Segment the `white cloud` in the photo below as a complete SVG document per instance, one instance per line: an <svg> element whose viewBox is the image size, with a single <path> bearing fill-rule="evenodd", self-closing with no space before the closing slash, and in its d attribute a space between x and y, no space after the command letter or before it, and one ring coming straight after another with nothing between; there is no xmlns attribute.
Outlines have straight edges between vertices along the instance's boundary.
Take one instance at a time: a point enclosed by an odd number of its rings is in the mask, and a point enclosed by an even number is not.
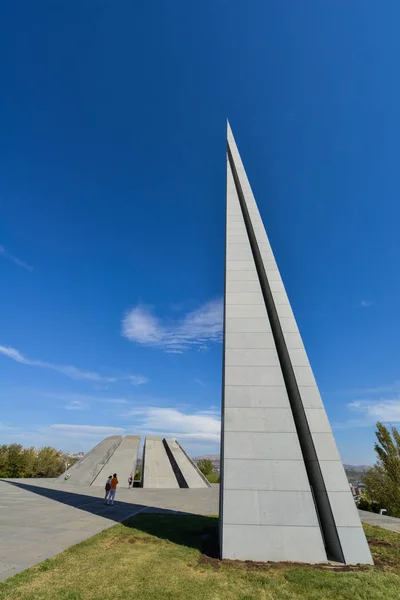
<svg viewBox="0 0 400 600"><path fill-rule="evenodd" d="M370 307L372 304L373 303L369 301L362 299L364 300L361 300L360 306L366 308L366 307Z"/></svg>
<svg viewBox="0 0 400 600"><path fill-rule="evenodd" d="M343 422L335 423L331 426L335 429L347 429L359 427L370 427L375 425L377 421L392 424L396 424L400 423L400 397L394 398L364 399L351 402L345 406L355 417Z"/></svg>
<svg viewBox="0 0 400 600"><path fill-rule="evenodd" d="M33 267L14 256L7 251L4 246L0 245L0 254L5 258L11 261L18 266L29 271L33 271Z"/></svg>
<svg viewBox="0 0 400 600"><path fill-rule="evenodd" d="M87 404L86 404L79 400L71 400L68 404L63 407L67 410L85 410L88 408Z"/></svg>
<svg viewBox="0 0 400 600"><path fill-rule="evenodd" d="M122 379L126 379L136 386L144 384L148 382L148 378L143 376L137 375L130 375L125 377Z"/></svg>
<svg viewBox="0 0 400 600"><path fill-rule="evenodd" d="M221 409L214 408L210 408L210 409L201 411L197 414L204 415L211 415L220 418L221 414Z"/></svg>
<svg viewBox="0 0 400 600"><path fill-rule="evenodd" d="M151 407L146 406L133 409L122 415L126 420L133 418L132 431L143 436L147 435L151 435L195 442L211 444L215 447L219 444L221 424L219 416L221 415L214 410L199 411L189 414L183 412L175 408Z"/></svg>
<svg viewBox="0 0 400 600"><path fill-rule="evenodd" d="M77 380L87 380L97 382L107 382L112 383L123 380L128 380L134 385L140 385L145 383L149 380L147 378L139 375L131 375L120 377L106 377L96 372L86 371L70 365L60 365L38 360L31 359L23 355L17 350L11 347L0 346L0 353L17 362L22 364L50 369Z"/></svg>
<svg viewBox="0 0 400 600"><path fill-rule="evenodd" d="M376 421L380 421L388 423L400 423L400 398L394 399L382 399L374 401L368 400L357 400L347 405L350 410L363 416L364 420L368 423L374 424Z"/></svg>
<svg viewBox="0 0 400 600"><path fill-rule="evenodd" d="M82 435L99 436L123 435L125 433L125 429L117 427L103 426L83 425L61 424L53 424L48 428L51 430L55 430L65 436L78 436Z"/></svg>
<svg viewBox="0 0 400 600"><path fill-rule="evenodd" d="M124 435L128 432L122 427L90 425L54 424L49 426L15 427L16 428L7 427L2 433L3 443L13 443L17 441L25 446L35 445L35 447L52 446L60 449L64 451L82 451L86 452L90 450L107 436L116 435Z"/></svg>
<svg viewBox="0 0 400 600"><path fill-rule="evenodd" d="M107 397L95 395L75 393L46 392L45 392L42 396L55 400L63 401L69 403L80 403L87 406L90 403L98 403L98 402L114 404L127 404L128 400L124 398Z"/></svg>
<svg viewBox="0 0 400 600"><path fill-rule="evenodd" d="M4 432L8 432L15 431L16 429L16 428L8 426L5 424L1 422L0 423L0 431Z"/></svg>
<svg viewBox="0 0 400 600"><path fill-rule="evenodd" d="M101 401L112 404L127 404L128 402L126 399L122 398L102 398Z"/></svg>
<svg viewBox="0 0 400 600"><path fill-rule="evenodd" d="M389 384L377 385L376 387L362 388L357 388L337 391L332 393L343 395L350 396L357 396L361 397L378 395L392 393L400 393L400 381L395 381Z"/></svg>
<svg viewBox="0 0 400 600"><path fill-rule="evenodd" d="M159 348L169 353L180 353L190 348L206 349L208 343L220 342L222 338L223 312L223 303L221 298L209 302L194 311L188 313L182 318L168 322L162 322L154 315L148 307L138 305L127 312L122 322L122 335L131 341L151 347Z"/></svg>

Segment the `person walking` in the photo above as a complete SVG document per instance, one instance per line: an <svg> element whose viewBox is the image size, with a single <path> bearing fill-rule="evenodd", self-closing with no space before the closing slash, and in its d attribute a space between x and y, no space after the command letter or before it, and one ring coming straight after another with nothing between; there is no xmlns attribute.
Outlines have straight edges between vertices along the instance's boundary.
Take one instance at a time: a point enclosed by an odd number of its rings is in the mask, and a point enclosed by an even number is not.
<svg viewBox="0 0 400 600"><path fill-rule="evenodd" d="M111 489L111 486L112 476L110 475L107 480L105 486L105 493L104 504L106 504L110 489Z"/></svg>
<svg viewBox="0 0 400 600"><path fill-rule="evenodd" d="M110 490L108 496L107 505L114 505L114 502L116 490L118 483L117 475L115 472L111 480L110 486Z"/></svg>
<svg viewBox="0 0 400 600"><path fill-rule="evenodd" d="M130 489L133 483L133 478L131 473L128 479L128 485L129 489Z"/></svg>

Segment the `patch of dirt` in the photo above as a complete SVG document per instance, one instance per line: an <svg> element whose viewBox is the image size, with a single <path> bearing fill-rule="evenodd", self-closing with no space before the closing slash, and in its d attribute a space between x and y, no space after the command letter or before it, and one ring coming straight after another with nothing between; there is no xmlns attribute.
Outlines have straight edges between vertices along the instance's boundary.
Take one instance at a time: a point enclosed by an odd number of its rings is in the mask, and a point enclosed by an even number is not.
<svg viewBox="0 0 400 600"><path fill-rule="evenodd" d="M382 540L370 538L368 540L371 545L383 547L384 546L388 547L392 547L392 544L389 542Z"/></svg>
<svg viewBox="0 0 400 600"><path fill-rule="evenodd" d="M161 542L158 542L160 541L153 538L145 537L130 537L127 541L131 544L137 544L135 543L144 544L150 544L157 545Z"/></svg>
<svg viewBox="0 0 400 600"><path fill-rule="evenodd" d="M384 570L385 568L390 567L397 567L399 566L399 562L395 560L379 557L374 557L374 564L376 568Z"/></svg>
<svg viewBox="0 0 400 600"><path fill-rule="evenodd" d="M116 537L112 538L106 538L102 540L101 547L102 549L106 549L107 550L115 546L120 544L120 540Z"/></svg>
<svg viewBox="0 0 400 600"><path fill-rule="evenodd" d="M198 564L202 566L206 566L210 567L215 570L220 570L221 567L223 563L224 562L220 560L209 556L204 554L201 554L198 560Z"/></svg>
<svg viewBox="0 0 400 600"><path fill-rule="evenodd" d="M272 569L301 568L305 568L337 572L365 571L372 567L357 565L327 564L310 564L291 562L263 562L231 560L226 559L221 560L202 554L201 555L198 560L199 565L210 567L215 570L219 570L222 566L230 568L235 568L242 567L249 571L266 571Z"/></svg>

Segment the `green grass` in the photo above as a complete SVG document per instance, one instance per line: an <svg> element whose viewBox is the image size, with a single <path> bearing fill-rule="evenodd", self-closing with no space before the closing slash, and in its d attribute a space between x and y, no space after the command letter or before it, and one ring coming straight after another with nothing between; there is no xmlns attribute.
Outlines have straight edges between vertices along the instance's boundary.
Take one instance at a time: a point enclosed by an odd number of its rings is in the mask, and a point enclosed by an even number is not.
<svg viewBox="0 0 400 600"><path fill-rule="evenodd" d="M400 600L400 535L373 526L364 526L376 563L376 567L344 568L335 571L325 567L307 567L295 565L224 562L216 560L217 518L207 517L142 514L115 526L20 574L0 583L0 600L117 600L131 598L142 600L258 600Z"/></svg>

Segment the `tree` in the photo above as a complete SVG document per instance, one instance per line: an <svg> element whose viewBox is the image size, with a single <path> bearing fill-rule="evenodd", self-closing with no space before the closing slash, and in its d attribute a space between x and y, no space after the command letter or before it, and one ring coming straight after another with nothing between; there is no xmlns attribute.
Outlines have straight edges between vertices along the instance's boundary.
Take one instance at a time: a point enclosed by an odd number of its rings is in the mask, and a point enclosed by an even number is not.
<svg viewBox="0 0 400 600"><path fill-rule="evenodd" d="M6 445L1 445L0 448L0 477L2 478L6 478L9 476L8 473L8 446Z"/></svg>
<svg viewBox="0 0 400 600"><path fill-rule="evenodd" d="M20 444L13 443L8 445L0 445L0 477L7 478L48 477L56 477L66 470L66 460L61 452L51 447L45 447L37 451L32 447L24 449Z"/></svg>
<svg viewBox="0 0 400 600"><path fill-rule="evenodd" d="M24 449L24 452L25 473L24 477L36 477L36 473L37 453L34 447Z"/></svg>
<svg viewBox="0 0 400 600"><path fill-rule="evenodd" d="M213 471L213 463L208 459L202 459L198 461L197 465L199 469L206 477L212 473Z"/></svg>
<svg viewBox="0 0 400 600"><path fill-rule="evenodd" d="M391 431L378 421L376 434L377 440L374 447L377 457L377 463L367 471L364 477L364 482L367 488L368 500L377 504L381 508L385 508L388 514L395 517L400 517L400 433L395 427L391 427Z"/></svg>
<svg viewBox="0 0 400 600"><path fill-rule="evenodd" d="M44 447L38 450L35 477L57 477L65 471L66 464L62 452L50 447Z"/></svg>
<svg viewBox="0 0 400 600"><path fill-rule="evenodd" d="M26 469L26 459L22 445L14 443L7 446L7 470L8 474L7 477L12 478L16 478L25 477Z"/></svg>

